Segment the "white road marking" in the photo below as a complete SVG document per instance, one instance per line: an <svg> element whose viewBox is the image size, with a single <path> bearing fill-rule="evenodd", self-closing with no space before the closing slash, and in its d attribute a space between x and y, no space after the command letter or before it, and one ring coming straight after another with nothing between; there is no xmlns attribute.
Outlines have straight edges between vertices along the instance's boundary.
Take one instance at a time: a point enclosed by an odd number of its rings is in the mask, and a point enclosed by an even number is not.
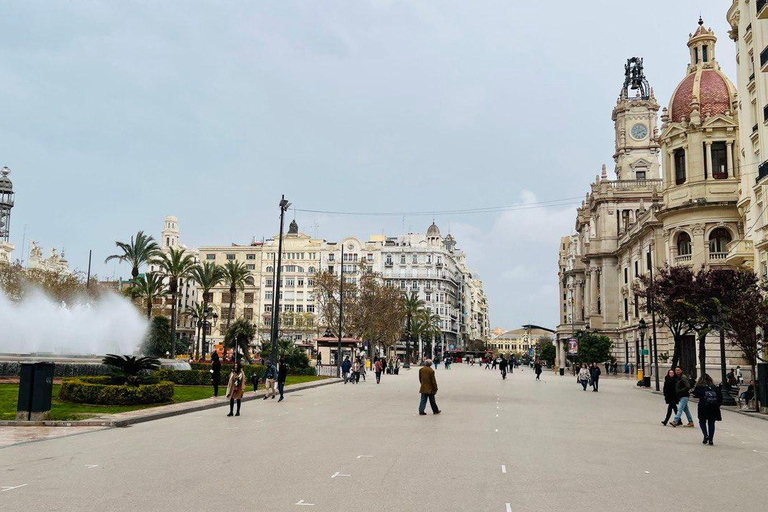
<svg viewBox="0 0 768 512"><path fill-rule="evenodd" d="M98 465L96 464L92 464L88 465L85 465L85 467L90 469L93 468L98 467Z"/></svg>
<svg viewBox="0 0 768 512"><path fill-rule="evenodd" d="M261 420L257 420L256 423L262 422L266 421L263 419L259 419Z"/></svg>
<svg viewBox="0 0 768 512"><path fill-rule="evenodd" d="M648 471L643 472L646 474L650 474L650 472Z"/></svg>
<svg viewBox="0 0 768 512"><path fill-rule="evenodd" d="M496 418L500 417L499 416L499 414L496 414Z"/></svg>
<svg viewBox="0 0 768 512"><path fill-rule="evenodd" d="M375 456L371 455L359 455L358 454L357 459L366 458L372 458Z"/></svg>
<svg viewBox="0 0 768 512"><path fill-rule="evenodd" d="M502 464L501 467L502 473L505 474L507 473L506 466Z"/></svg>
<svg viewBox="0 0 768 512"><path fill-rule="evenodd" d="M315 504L307 503L302 499L303 500L301 500L294 505L305 506L315 506Z"/></svg>
<svg viewBox="0 0 768 512"><path fill-rule="evenodd" d="M340 472L336 472L335 474L331 476L332 479L338 477L349 477L352 475L342 474Z"/></svg>
<svg viewBox="0 0 768 512"><path fill-rule="evenodd" d="M506 503L506 512L512 512L511 504L510 503Z"/></svg>
<svg viewBox="0 0 768 512"><path fill-rule="evenodd" d="M500 430L496 429L495 428L495 432L498 432Z"/></svg>
<svg viewBox="0 0 768 512"><path fill-rule="evenodd" d="M2 486L2 489L1 487L0 492L4 492L20 488L27 486L29 484L20 484L22 485L14 486Z"/></svg>
<svg viewBox="0 0 768 512"><path fill-rule="evenodd" d="M227 428L227 430L232 430L239 429L239 427L229 427L231 428Z"/></svg>

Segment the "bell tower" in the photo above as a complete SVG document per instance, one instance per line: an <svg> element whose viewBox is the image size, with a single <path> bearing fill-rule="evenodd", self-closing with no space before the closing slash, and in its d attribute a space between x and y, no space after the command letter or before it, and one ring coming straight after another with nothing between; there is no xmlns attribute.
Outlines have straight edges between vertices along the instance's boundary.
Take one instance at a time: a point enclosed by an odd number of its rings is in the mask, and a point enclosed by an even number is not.
<svg viewBox="0 0 768 512"><path fill-rule="evenodd" d="M164 250L172 247L178 249L180 233L178 225L178 219L174 216L170 215L165 218L164 224L164 228L161 235L162 236L161 247Z"/></svg>
<svg viewBox="0 0 768 512"><path fill-rule="evenodd" d="M615 129L615 151L614 156L616 179L621 180L660 179L658 134L657 123L659 106L644 74L642 58L634 57L627 60L625 67L625 80L616 105L613 110L612 117Z"/></svg>

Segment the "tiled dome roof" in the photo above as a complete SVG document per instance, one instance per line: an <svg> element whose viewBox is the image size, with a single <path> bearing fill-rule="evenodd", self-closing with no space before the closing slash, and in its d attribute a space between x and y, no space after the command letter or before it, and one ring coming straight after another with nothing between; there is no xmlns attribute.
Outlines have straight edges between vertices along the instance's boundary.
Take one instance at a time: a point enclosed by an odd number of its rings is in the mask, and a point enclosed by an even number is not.
<svg viewBox="0 0 768 512"><path fill-rule="evenodd" d="M682 80L673 94L670 104L670 113L672 122L681 122L683 115L686 119L690 119L692 110L691 101L695 97L699 100L699 111L702 116L711 116L725 113L730 108L732 97L731 93L732 87L725 76L720 71L713 69L698 69Z"/></svg>

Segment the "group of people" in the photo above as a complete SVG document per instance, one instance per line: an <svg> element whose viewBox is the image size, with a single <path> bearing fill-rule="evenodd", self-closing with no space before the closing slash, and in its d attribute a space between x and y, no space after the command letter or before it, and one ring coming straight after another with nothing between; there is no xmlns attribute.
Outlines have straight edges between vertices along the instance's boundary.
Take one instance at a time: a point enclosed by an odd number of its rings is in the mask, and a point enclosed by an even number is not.
<svg viewBox="0 0 768 512"><path fill-rule="evenodd" d="M254 392L257 388L259 380L264 383L266 392L262 400L273 399L279 394L279 402L284 401L284 387L288 376L289 366L281 356L277 365L273 365L271 361L267 361L265 372L262 376L253 375ZM230 401L230 408L227 416L240 416L241 402L245 393L246 377L241 364L238 360L234 365L229 377L225 395ZM219 385L221 377L221 361L218 354L214 351L211 362L211 379L214 390L214 397L218 397Z"/></svg>
<svg viewBox="0 0 768 512"><path fill-rule="evenodd" d="M593 363L582 366L578 369L577 376L577 382L581 384L584 392L586 391L588 385L592 387L593 392L599 392L599 380L602 373L600 366L594 362Z"/></svg>
<svg viewBox="0 0 768 512"><path fill-rule="evenodd" d="M667 412L665 418L661 423L665 426L669 424L674 427L682 425L681 418L684 412L688 422L685 427L694 427L693 419L688 406L691 395L699 400L697 414L700 428L703 434L703 444L712 446L715 429L715 422L722 420L720 408L722 404L723 398L720 388L715 385L711 377L707 374L703 374L695 384L683 371L681 367L669 370L664 383L663 393L667 407ZM669 419L673 411L675 415L670 423Z"/></svg>

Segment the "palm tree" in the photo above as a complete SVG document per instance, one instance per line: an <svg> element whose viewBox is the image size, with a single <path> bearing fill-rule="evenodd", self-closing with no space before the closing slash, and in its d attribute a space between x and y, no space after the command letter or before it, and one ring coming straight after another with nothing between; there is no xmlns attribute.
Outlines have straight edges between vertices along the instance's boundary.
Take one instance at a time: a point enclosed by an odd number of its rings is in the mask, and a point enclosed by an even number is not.
<svg viewBox="0 0 768 512"><path fill-rule="evenodd" d="M138 276L140 266L148 262L159 252L160 248L154 240L152 236L145 235L143 231L139 231L134 238L132 235L130 243L126 243L117 241L115 243L122 253L109 256L105 259L105 264L114 258L121 262L129 262L132 266L131 276L134 281Z"/></svg>
<svg viewBox="0 0 768 512"><path fill-rule="evenodd" d="M102 364L112 367L117 373L126 378L127 382L132 385L138 385L140 382L140 374L156 370L160 367L160 363L158 359L151 357L140 357L124 355L107 354L102 360Z"/></svg>
<svg viewBox="0 0 768 512"><path fill-rule="evenodd" d="M437 344L437 337L442 333L441 324L441 317L430 310L424 310L425 320L428 333L427 332L428 345L427 350L429 358L434 358L434 352L436 352L436 344L433 349L433 341Z"/></svg>
<svg viewBox="0 0 768 512"><path fill-rule="evenodd" d="M227 329L223 343L224 349L226 351L227 346L232 346L235 361L237 361L239 352L242 351L244 357L250 365L252 361L248 353L249 347L256 333L254 324L243 318L240 318L233 323Z"/></svg>
<svg viewBox="0 0 768 512"><path fill-rule="evenodd" d="M158 265L165 276L170 281L168 286L172 301L171 324L171 358L175 359L177 302L178 302L178 285L180 280L189 276L191 270L195 264L193 255L189 253L183 248L178 249L171 247L167 253L160 253L154 263Z"/></svg>
<svg viewBox="0 0 768 512"><path fill-rule="evenodd" d="M183 315L194 320L196 328L196 339L200 339L200 332L202 327L203 335L203 340L205 330L204 328L206 305L201 302L192 307L188 307L184 310ZM196 351L195 358L197 358L199 352L197 352L199 347L196 346L195 351Z"/></svg>
<svg viewBox="0 0 768 512"><path fill-rule="evenodd" d="M231 325L234 312L234 307L237 289L243 289L244 287L246 278L250 276L250 272L244 263L231 260L226 262L223 268L223 280L229 287L229 308L227 322L227 328Z"/></svg>
<svg viewBox="0 0 768 512"><path fill-rule="evenodd" d="M411 292L410 295L402 295L403 310L405 311L407 324L406 329L408 333L408 337L406 341L406 362L404 363L404 367L410 367L411 357L410 346L410 342L412 338L412 325L414 318L424 307L424 302L418 298L417 292Z"/></svg>
<svg viewBox="0 0 768 512"><path fill-rule="evenodd" d="M211 289L219 285L224 279L224 269L219 265L209 262L204 262L202 265L198 264L193 267L190 273L190 277L199 287L202 291L203 307L203 314L207 306L211 299ZM201 347L202 359L205 359L206 351L206 346L205 342L206 336L206 331L203 325Z"/></svg>
<svg viewBox="0 0 768 512"><path fill-rule="evenodd" d="M134 279L129 289L129 293L134 297L146 298L147 318L150 321L152 314L152 308L155 299L167 293L167 286L165 285L163 276L156 273L149 273L141 275Z"/></svg>

